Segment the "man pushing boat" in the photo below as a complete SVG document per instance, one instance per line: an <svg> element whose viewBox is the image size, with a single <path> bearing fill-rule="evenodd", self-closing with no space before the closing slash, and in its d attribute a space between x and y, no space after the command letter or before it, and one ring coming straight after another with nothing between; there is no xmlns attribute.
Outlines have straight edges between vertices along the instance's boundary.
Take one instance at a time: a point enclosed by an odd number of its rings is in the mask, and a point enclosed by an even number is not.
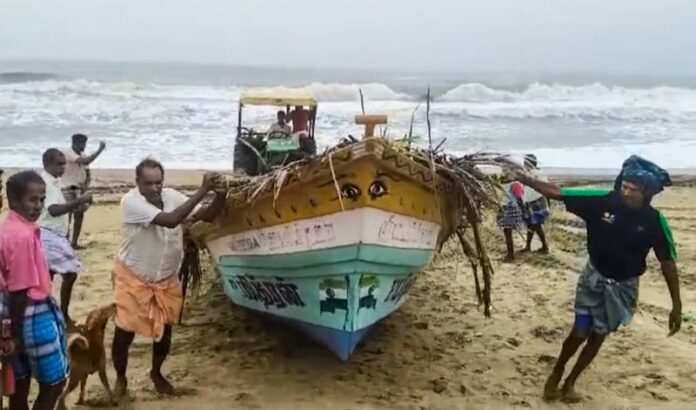
<svg viewBox="0 0 696 410"><path fill-rule="evenodd" d="M672 300L672 307L668 322L671 336L680 330L682 312L674 241L665 216L651 206L652 198L671 184L669 173L654 164L635 155L625 161L612 191L561 188L550 183L537 180L522 171L519 176L520 181L547 197L563 201L568 211L582 218L586 223L589 260L579 278L575 298L575 322L571 332L564 342L556 364L545 385L544 398L548 401L562 396L564 400L573 402L581 399L574 389L575 382L584 369L593 361L608 334L617 330L620 325L627 325L633 314L637 303L639 278L646 270L646 258L651 248L656 254ZM559 391L559 386L567 363L584 342L585 346Z"/></svg>
<svg viewBox="0 0 696 410"><path fill-rule="evenodd" d="M159 394L174 394L174 388L161 374L161 367L170 350L172 331L172 325L178 320L183 300L181 286L177 276L183 257L183 238L182 223L200 220L212 222L224 207L226 190L215 188L220 186L220 174L206 173L201 186L190 198L173 189L164 188L164 169L160 163L152 159L145 159L136 168L136 186L121 199L121 209L123 221L123 238L115 262L113 277L114 301L116 305L115 330L112 348L112 357L116 373L115 394L124 395L127 389L126 373L129 347L136 333L154 339L150 376ZM214 189L217 195L209 207L203 208L200 203L207 194Z"/></svg>

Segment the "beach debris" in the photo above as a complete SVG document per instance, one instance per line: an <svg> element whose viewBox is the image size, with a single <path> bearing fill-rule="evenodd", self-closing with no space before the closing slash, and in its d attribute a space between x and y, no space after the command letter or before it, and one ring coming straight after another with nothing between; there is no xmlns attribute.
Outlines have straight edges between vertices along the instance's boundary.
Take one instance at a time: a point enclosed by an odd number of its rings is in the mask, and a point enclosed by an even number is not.
<svg viewBox="0 0 696 410"><path fill-rule="evenodd" d="M545 341L550 343L555 341L559 339L562 335L562 330L559 328L549 328L545 326L536 326L531 332L534 337L543 339Z"/></svg>
<svg viewBox="0 0 696 410"><path fill-rule="evenodd" d="M414 324L414 328L422 330L426 330L429 328L429 324L426 322L417 322Z"/></svg>
<svg viewBox="0 0 696 410"><path fill-rule="evenodd" d="M468 391L468 389L466 385L462 383L461 383L459 387L459 390L462 395L467 395Z"/></svg>
<svg viewBox="0 0 696 410"><path fill-rule="evenodd" d="M693 324L694 317L692 311L687 311L689 312L684 313L682 319L683 322L691 324L692 322Z"/></svg>
<svg viewBox="0 0 696 410"><path fill-rule="evenodd" d="M554 364L556 361L556 357L551 355L545 354L541 354L538 358L537 360L539 363Z"/></svg>
<svg viewBox="0 0 696 410"><path fill-rule="evenodd" d="M448 382L445 378L441 377L440 378L433 380L430 381L432 388L432 389L435 393L440 394L447 390L448 386Z"/></svg>
<svg viewBox="0 0 696 410"><path fill-rule="evenodd" d="M649 390L648 391L652 396L655 399L661 401L668 401L670 400L667 396L660 392Z"/></svg>

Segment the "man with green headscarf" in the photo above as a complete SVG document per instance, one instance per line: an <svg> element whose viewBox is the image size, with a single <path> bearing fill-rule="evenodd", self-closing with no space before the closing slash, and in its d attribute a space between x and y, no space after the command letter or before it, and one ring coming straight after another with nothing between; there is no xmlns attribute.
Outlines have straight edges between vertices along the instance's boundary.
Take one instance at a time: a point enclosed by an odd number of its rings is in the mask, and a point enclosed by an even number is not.
<svg viewBox="0 0 696 410"><path fill-rule="evenodd" d="M564 342L556 364L544 387L544 398L549 401L560 397L571 402L581 400L574 389L575 382L581 373L594 359L607 335L630 321L637 303L639 278L646 270L646 258L651 248L660 262L662 271L672 300L672 309L669 315L670 336L680 330L682 311L676 262L676 251L672 235L664 215L651 206L652 198L672 183L668 173L663 169L641 157L633 156L626 160L612 190L594 190L561 188L553 184L537 180L522 171L519 175L519 181L533 188L546 197L564 202L567 210L583 219L586 223L589 260L578 280L575 302L575 322L571 332ZM559 389L566 365L584 342L585 344L575 365Z"/></svg>

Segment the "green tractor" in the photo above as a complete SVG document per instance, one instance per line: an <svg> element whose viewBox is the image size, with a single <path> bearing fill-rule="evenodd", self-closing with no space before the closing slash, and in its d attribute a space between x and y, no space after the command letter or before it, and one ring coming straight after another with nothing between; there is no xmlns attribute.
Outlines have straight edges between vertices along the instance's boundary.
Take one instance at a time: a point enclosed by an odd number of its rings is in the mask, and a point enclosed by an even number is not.
<svg viewBox="0 0 696 410"><path fill-rule="evenodd" d="M317 106L317 100L309 91L301 89L253 89L245 91L239 98L237 136L235 141L233 170L252 176L261 175L276 167L316 155L316 142L314 138L314 134ZM291 116L294 128L301 128L300 132L292 133L289 129L271 129L266 132L258 132L253 129L242 126L243 116L243 110L245 106L262 106L281 107L287 116ZM304 121L301 127L295 121ZM294 116L298 111L300 115Z"/></svg>

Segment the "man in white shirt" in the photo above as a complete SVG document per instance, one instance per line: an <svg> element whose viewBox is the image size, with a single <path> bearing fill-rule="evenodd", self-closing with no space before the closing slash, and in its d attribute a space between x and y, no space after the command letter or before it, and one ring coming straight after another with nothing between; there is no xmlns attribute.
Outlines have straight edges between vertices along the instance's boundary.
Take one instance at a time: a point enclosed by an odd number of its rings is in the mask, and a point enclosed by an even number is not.
<svg viewBox="0 0 696 410"><path fill-rule="evenodd" d="M287 124L286 120L286 116L285 112L281 110L277 112L277 121L271 125L268 132L268 136L272 138L288 138L291 133L291 127Z"/></svg>
<svg viewBox="0 0 696 410"><path fill-rule="evenodd" d="M59 149L51 148L44 152L42 160L44 169L39 173L46 184L46 197L44 203L44 208L38 222L41 229L41 241L51 275L59 274L62 278L60 297L61 307L66 323L71 324L71 320L68 313L72 290L74 284L81 265L74 250L67 239L68 225L68 214L77 208L92 202L92 195L87 192L70 201L66 201L63 195L61 178L65 171L66 161L64 154Z"/></svg>
<svg viewBox="0 0 696 410"><path fill-rule="evenodd" d="M124 395L127 390L126 374L129 348L136 333L153 339L153 355L150 376L158 393L170 395L174 393L173 387L161 374L161 367L169 352L173 325L178 319L183 300L181 286L177 277L183 258L183 236L182 223L200 220L212 222L224 207L227 191L221 182L221 175L209 173L205 175L201 187L189 198L174 189L164 188L164 169L160 163L152 159L145 159L136 168L136 188L128 192L121 200L121 209L123 220L123 239L115 260L114 275L114 301L116 305L115 330L112 348L112 357L117 376L115 387L115 395ZM214 190L217 194L209 207L203 208L199 204L208 192Z"/></svg>
<svg viewBox="0 0 696 410"><path fill-rule="evenodd" d="M67 202L75 200L88 189L90 181L89 169L88 166L105 150L105 143L101 140L98 150L88 156L84 154L88 138L85 134L76 134L72 136L72 143L71 147L63 150L66 160L65 172L62 178L63 188L63 193ZM88 204L84 204L72 211L70 216L74 221L71 244L76 249L81 249L78 242L81 231L84 218L84 214L88 208Z"/></svg>

